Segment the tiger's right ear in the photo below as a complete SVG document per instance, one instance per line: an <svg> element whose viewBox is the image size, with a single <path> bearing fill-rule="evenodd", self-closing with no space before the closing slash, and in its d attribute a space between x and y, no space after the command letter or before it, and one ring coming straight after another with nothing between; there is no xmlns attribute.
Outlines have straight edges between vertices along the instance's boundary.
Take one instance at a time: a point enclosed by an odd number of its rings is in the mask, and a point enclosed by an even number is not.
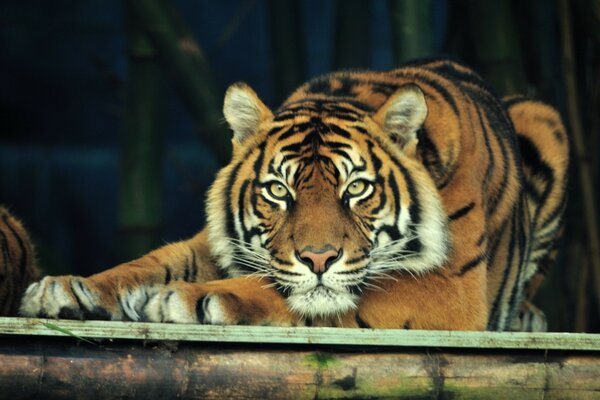
<svg viewBox="0 0 600 400"><path fill-rule="evenodd" d="M228 88L225 95L223 110L225 118L234 134L233 141L242 144L246 139L256 133L261 122L273 117L272 113L266 105L262 102L254 91L246 83L235 83Z"/></svg>

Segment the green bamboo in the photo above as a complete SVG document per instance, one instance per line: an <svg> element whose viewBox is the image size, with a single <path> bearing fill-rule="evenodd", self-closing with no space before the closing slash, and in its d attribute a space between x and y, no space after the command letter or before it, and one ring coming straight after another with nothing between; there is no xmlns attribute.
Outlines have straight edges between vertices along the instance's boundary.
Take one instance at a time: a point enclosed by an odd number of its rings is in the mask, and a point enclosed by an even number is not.
<svg viewBox="0 0 600 400"><path fill-rule="evenodd" d="M126 90L126 106L123 131L121 137L118 223L120 232L119 241L120 257L124 260L138 257L158 245L160 228L162 223L162 177L164 134L166 127L166 98L167 93L166 78L158 54L136 19L132 17L130 9L126 6L129 59Z"/></svg>
<svg viewBox="0 0 600 400"><path fill-rule="evenodd" d="M371 2L362 0L339 0L336 2L335 33L335 42L334 65L335 69L362 68L366 68L370 65L371 15Z"/></svg>
<svg viewBox="0 0 600 400"><path fill-rule="evenodd" d="M222 97L212 76L210 68L201 49L185 26L181 18L173 7L165 0L152 1L134 0L125 0L131 9L133 15L139 22L155 47L179 95L188 109L202 138L212 149L222 164L228 162L231 153L230 134L222 120Z"/></svg>
<svg viewBox="0 0 600 400"><path fill-rule="evenodd" d="M0 389L3 397L8 399L37 398L45 399L66 398L95 399L101 398L154 399L170 398L197 399L357 399L374 398L403 399L596 399L600 388L597 353L575 352L560 352L544 350L510 351L486 350L475 347L466 350L429 348L400 348L317 346L311 344L266 346L261 340L253 344L153 343L149 346L146 341L106 341L100 344L79 343L73 338L28 337L21 338L7 337L0 341ZM214 336L218 340L220 330L216 329Z"/></svg>
<svg viewBox="0 0 600 400"><path fill-rule="evenodd" d="M595 187L590 160L590 151L586 144L578 97L578 89L576 71L573 34L570 4L568 0L558 0L559 21L562 46L562 63L565 71L564 78L565 90L567 97L567 113L570 123L574 160L578 167L579 186L581 191L582 207L581 213L583 214L587 239L588 257L590 262L594 285L597 310L600 314L600 230L598 224L597 202L595 191Z"/></svg>
<svg viewBox="0 0 600 400"><path fill-rule="evenodd" d="M510 0L472 0L469 7L472 36L479 62L482 68L482 74L502 95L519 94L526 92L527 86L522 60L518 34L513 17Z"/></svg>
<svg viewBox="0 0 600 400"><path fill-rule="evenodd" d="M301 20L300 19L300 4L298 0L269 0L268 5L271 43L272 51L272 66L275 83L276 99L277 103L281 102L304 80L305 74L305 57L303 49Z"/></svg>
<svg viewBox="0 0 600 400"><path fill-rule="evenodd" d="M435 53L434 44L433 0L390 0L390 11L394 54L396 65L415 59L430 56Z"/></svg>

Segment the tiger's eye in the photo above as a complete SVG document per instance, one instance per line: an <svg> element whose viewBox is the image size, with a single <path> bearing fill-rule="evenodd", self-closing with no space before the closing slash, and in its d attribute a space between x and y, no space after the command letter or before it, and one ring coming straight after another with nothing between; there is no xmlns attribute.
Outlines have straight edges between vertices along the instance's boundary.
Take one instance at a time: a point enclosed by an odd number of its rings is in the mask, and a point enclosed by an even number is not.
<svg viewBox="0 0 600 400"><path fill-rule="evenodd" d="M357 196L362 194L367 188L367 183L363 180L356 180L350 184L346 190L346 193L351 196Z"/></svg>
<svg viewBox="0 0 600 400"><path fill-rule="evenodd" d="M290 194L289 193L286 187L280 183L276 182L274 182L269 185L269 191L274 198L279 198L281 199L286 197Z"/></svg>

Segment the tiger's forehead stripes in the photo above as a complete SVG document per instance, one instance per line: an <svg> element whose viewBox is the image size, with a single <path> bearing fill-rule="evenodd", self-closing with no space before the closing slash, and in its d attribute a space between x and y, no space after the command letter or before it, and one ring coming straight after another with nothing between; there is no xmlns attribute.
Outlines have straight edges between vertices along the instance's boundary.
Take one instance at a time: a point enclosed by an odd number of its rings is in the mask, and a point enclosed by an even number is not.
<svg viewBox="0 0 600 400"><path fill-rule="evenodd" d="M266 167L266 171L293 186L302 181L306 181L314 172L306 167L312 163L320 162L319 168L327 174L327 181L339 184L340 176L345 181L351 174L354 166L365 166L366 140L371 136L362 122L364 111L350 104L330 103L312 100L290 105L283 109L274 117L275 124L267 131L265 145L266 159L273 160ZM302 176L295 175L302 171ZM261 174L259 167L257 174Z"/></svg>

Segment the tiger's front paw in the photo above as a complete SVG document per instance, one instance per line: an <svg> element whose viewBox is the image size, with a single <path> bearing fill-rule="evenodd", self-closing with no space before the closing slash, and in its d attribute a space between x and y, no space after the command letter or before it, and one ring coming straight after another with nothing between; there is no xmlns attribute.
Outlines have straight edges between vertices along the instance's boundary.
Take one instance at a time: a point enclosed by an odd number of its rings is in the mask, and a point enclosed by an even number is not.
<svg viewBox="0 0 600 400"><path fill-rule="evenodd" d="M182 282L176 282L159 289L146 287L144 295L138 295L138 305L141 300L144 304L137 308L141 320L152 322L189 323L211 324L215 325L244 324L235 311L241 307L241 300L232 293L212 293L208 288L201 285Z"/></svg>
<svg viewBox="0 0 600 400"><path fill-rule="evenodd" d="M27 289L22 299L19 314L26 317L77 319L98 319L103 320L120 319L120 315L106 302L95 284L87 279L73 276L60 276L56 277L45 277L41 281L31 284Z"/></svg>
<svg viewBox="0 0 600 400"><path fill-rule="evenodd" d="M253 290L249 290L247 282L233 279L201 284L181 282L175 282L158 289L153 288L146 292L146 296L137 296L143 303L138 309L142 320L153 322L196 323L218 325L261 325L294 326L298 324L299 318L290 312L284 299L277 293L258 286Z"/></svg>

